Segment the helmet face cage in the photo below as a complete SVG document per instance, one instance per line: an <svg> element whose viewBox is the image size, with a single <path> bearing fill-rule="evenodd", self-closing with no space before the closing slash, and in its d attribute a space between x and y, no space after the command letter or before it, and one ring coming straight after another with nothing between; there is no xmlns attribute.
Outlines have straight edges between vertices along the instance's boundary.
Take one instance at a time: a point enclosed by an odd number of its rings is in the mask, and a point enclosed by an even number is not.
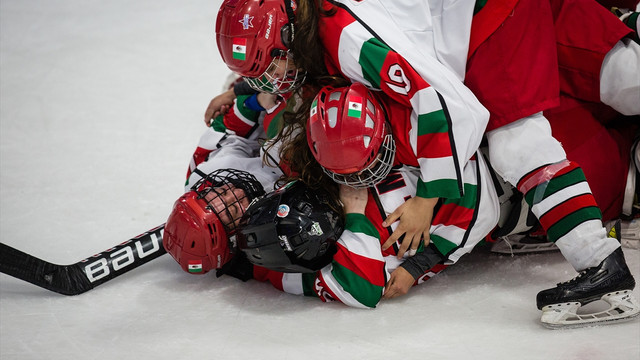
<svg viewBox="0 0 640 360"><path fill-rule="evenodd" d="M247 207L252 200L264 194L264 190L259 182L254 176L247 172L233 169L222 169L211 173L206 176L193 185L192 190L196 192L198 199L202 199L207 203L206 208L214 212L222 224L229 236L234 234L241 217L243 216Z"/></svg>
<svg viewBox="0 0 640 360"><path fill-rule="evenodd" d="M372 162L365 168L361 171L349 174L340 174L329 170L323 167L324 172L329 176L337 183L347 185L354 188L367 188L375 185L387 177L393 166L394 162L396 149L394 140L392 134L388 133L384 138L378 154Z"/></svg>
<svg viewBox="0 0 640 360"><path fill-rule="evenodd" d="M259 77L255 78L245 77L245 81L249 84L250 87L257 91L278 94L288 93L297 89L303 84L306 78L306 73L296 67L290 51L283 52L278 56L274 57L264 73Z"/></svg>

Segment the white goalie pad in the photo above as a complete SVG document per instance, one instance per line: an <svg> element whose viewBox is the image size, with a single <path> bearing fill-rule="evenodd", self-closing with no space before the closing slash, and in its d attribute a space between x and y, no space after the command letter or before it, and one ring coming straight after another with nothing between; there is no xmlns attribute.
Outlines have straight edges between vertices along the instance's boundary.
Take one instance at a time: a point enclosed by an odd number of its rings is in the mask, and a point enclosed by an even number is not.
<svg viewBox="0 0 640 360"><path fill-rule="evenodd" d="M575 328L600 325L605 325L632 320L640 315L640 305L633 295L631 290L625 290L608 293L600 299L609 304L609 308L605 310L588 313L583 314L579 313L581 306L580 302L571 302L548 305L543 307L541 320L542 325L550 329L556 329Z"/></svg>

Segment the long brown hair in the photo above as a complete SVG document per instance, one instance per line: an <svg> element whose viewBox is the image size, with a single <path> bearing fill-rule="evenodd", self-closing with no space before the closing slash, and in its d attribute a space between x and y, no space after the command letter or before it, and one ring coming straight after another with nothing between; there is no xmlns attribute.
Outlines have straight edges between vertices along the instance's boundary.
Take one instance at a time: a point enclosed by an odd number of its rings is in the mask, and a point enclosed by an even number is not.
<svg viewBox="0 0 640 360"><path fill-rule="evenodd" d="M318 25L320 16L330 16L336 11L332 9L326 10L322 8L323 0L297 0L295 32L291 47L296 66L305 70L307 74L305 85L289 98L287 109L283 114L281 128L273 140L272 144L281 143L279 154L281 160L291 171L289 175L285 175L278 181L279 185L295 180L300 180L313 189L323 188L329 191L336 206L339 206L339 185L325 174L322 168L317 162L309 149L306 134L306 126L312 101L317 93L324 85L343 83L343 79L329 75L324 62L324 50L319 38Z"/></svg>
<svg viewBox="0 0 640 360"><path fill-rule="evenodd" d="M319 20L320 16L332 16L336 10L332 7L323 10L323 0L298 0L297 5L295 25L295 34L292 42L291 49L297 66L307 71L307 80L312 83L321 78L328 75L324 62L324 50L320 39L318 30Z"/></svg>

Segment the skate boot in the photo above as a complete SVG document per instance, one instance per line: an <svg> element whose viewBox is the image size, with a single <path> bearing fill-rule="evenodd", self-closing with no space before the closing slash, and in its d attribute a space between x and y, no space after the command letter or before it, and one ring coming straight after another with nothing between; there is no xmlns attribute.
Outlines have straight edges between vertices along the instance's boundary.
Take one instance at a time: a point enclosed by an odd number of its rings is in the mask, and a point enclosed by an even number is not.
<svg viewBox="0 0 640 360"><path fill-rule="evenodd" d="M545 327L552 328L580 327L598 324L618 322L630 320L640 314L640 306L638 302L633 296L632 291L635 286L635 281L628 268L624 259L622 248L618 248L597 266L584 270L575 278L569 281L560 283L554 288L541 291L537 296L537 307L543 312L541 320ZM577 314L577 310L582 306L600 299L605 301L610 305L609 309L590 314Z"/></svg>

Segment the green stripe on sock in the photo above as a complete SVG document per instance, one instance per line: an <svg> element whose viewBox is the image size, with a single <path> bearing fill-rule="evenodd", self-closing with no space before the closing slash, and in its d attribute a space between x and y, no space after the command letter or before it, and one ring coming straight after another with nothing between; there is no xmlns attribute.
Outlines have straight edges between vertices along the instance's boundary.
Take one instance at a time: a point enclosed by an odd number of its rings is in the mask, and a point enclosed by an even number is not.
<svg viewBox="0 0 640 360"><path fill-rule="evenodd" d="M585 207L587 208L582 208L568 215L547 229L547 233L549 241L554 242L565 235L581 223L591 220L601 220L602 216L599 207Z"/></svg>
<svg viewBox="0 0 640 360"><path fill-rule="evenodd" d="M524 196L526 201L531 207L558 191L587 180L581 168L577 168L569 172L560 176L556 177L533 188ZM544 193L539 195L538 191L540 189L544 189ZM545 184L547 188L544 188Z"/></svg>

